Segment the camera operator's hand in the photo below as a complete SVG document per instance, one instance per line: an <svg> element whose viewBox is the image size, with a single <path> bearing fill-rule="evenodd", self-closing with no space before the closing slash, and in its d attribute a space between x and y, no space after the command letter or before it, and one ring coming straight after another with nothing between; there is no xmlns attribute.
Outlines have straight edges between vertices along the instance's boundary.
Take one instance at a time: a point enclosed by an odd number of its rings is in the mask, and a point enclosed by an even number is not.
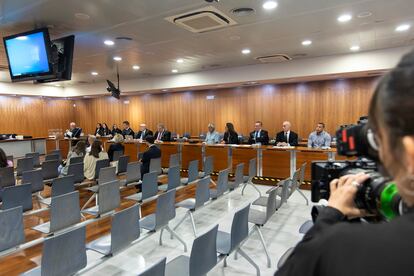
<svg viewBox="0 0 414 276"><path fill-rule="evenodd" d="M370 177L368 175L362 173L354 175L346 175L338 179L331 181L330 186L330 190L331 194L328 202L328 206L335 208L341 212L348 217L362 217L365 215L365 211L360 209L355 206L354 199L356 194L358 190L358 186Z"/></svg>

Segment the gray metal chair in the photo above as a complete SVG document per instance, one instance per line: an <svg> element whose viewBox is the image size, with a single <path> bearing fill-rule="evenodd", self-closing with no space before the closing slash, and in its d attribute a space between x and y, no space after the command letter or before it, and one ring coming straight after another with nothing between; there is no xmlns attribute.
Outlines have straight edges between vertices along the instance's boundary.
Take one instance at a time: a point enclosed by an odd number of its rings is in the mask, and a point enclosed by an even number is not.
<svg viewBox="0 0 414 276"><path fill-rule="evenodd" d="M134 241L138 239L140 235L139 219L139 205L134 205L114 214L111 217L111 233L95 240L87 244L86 248L107 256L110 256L120 251L130 245Z"/></svg>
<svg viewBox="0 0 414 276"><path fill-rule="evenodd" d="M113 154L113 161L118 161L120 157L124 154L124 151L122 150L116 150L118 151L114 151Z"/></svg>
<svg viewBox="0 0 414 276"><path fill-rule="evenodd" d="M110 166L110 162L109 159L103 159L101 160L97 160L95 170L95 174L94 179L98 179L99 177L99 173L102 168L105 168Z"/></svg>
<svg viewBox="0 0 414 276"><path fill-rule="evenodd" d="M54 149L56 150L52 150L49 154L50 155L58 155L58 158L59 162L62 162L62 157L61 150L59 149Z"/></svg>
<svg viewBox="0 0 414 276"><path fill-rule="evenodd" d="M26 184L29 183L31 184L32 192L32 193L40 193L40 192L44 190L43 175L41 169L40 170L36 170L28 171L23 172L22 177L22 183ZM41 194L39 194L39 198L41 198L40 195Z"/></svg>
<svg viewBox="0 0 414 276"><path fill-rule="evenodd" d="M152 158L150 161L149 173L150 172L157 172L158 176L159 175L162 173L161 164L161 158Z"/></svg>
<svg viewBox="0 0 414 276"><path fill-rule="evenodd" d="M164 258L160 260L154 264L150 266L140 273L139 272L138 276L164 276L165 274L166 260L165 256Z"/></svg>
<svg viewBox="0 0 414 276"><path fill-rule="evenodd" d="M68 175L68 176L52 179L51 197L47 198L41 199L41 202L49 206L51 205L52 198L58 196L69 193L73 192L75 190L74 181L74 176L72 175Z"/></svg>
<svg viewBox="0 0 414 276"><path fill-rule="evenodd" d="M45 155L45 161L59 160L57 161L59 161L60 155L58 154L49 154Z"/></svg>
<svg viewBox="0 0 414 276"><path fill-rule="evenodd" d="M229 188L231 190L237 189L242 183L243 185L243 179L244 163L237 164L235 174L234 181L228 182Z"/></svg>
<svg viewBox="0 0 414 276"><path fill-rule="evenodd" d="M288 198L298 189L299 185L299 176L301 169L299 169L295 171L295 172L288 183ZM282 195L282 187L279 186L281 186L279 182L278 192L277 190L277 194L280 198ZM270 189L266 192L269 193L271 189Z"/></svg>
<svg viewBox="0 0 414 276"><path fill-rule="evenodd" d="M0 211L0 223L1 227L0 244L0 252L17 246L25 242L24 228L23 221L23 211L22 206L18 206L10 209Z"/></svg>
<svg viewBox="0 0 414 276"><path fill-rule="evenodd" d="M71 157L70 160L70 164L72 164L83 163L84 159L84 156L79 156L75 157Z"/></svg>
<svg viewBox="0 0 414 276"><path fill-rule="evenodd" d="M85 214L89 214L96 217L100 217L102 215L113 211L120 206L120 198L119 181L117 180L107 183L99 184L98 194L97 195L97 199L98 205L81 211L81 212Z"/></svg>
<svg viewBox="0 0 414 276"><path fill-rule="evenodd" d="M187 185L197 180L198 178L198 160L193 160L189 162L188 173L188 177L186 178L181 178L181 184L186 185Z"/></svg>
<svg viewBox="0 0 414 276"><path fill-rule="evenodd" d="M207 202L209 201L210 197L210 191L209 187L211 180L209 176L198 180L196 189L195 198L189 198L177 203L175 206L180 207L187 209L186 213L173 229L175 231L184 221L188 217L190 218L194 235L197 236L195 224L194 219L192 213L201 207Z"/></svg>
<svg viewBox="0 0 414 276"><path fill-rule="evenodd" d="M169 156L169 168L167 168L163 168L162 170L164 174L168 174L168 169L172 167L179 166L180 170L181 169L180 164L179 155L178 153L176 154L172 154Z"/></svg>
<svg viewBox="0 0 414 276"><path fill-rule="evenodd" d="M99 177L97 180L97 185L91 187L87 187L86 190L92 192L92 195L86 202L83 206L81 210L84 210L89 204L92 200L96 198L100 186L99 184L111 182L117 180L116 171L116 167L108 166L110 167L105 167L100 169L99 172Z"/></svg>
<svg viewBox="0 0 414 276"><path fill-rule="evenodd" d="M214 200L221 196L227 191L228 191L228 179L229 169L226 169L219 172L219 173L216 189L210 189L210 198Z"/></svg>
<svg viewBox="0 0 414 276"><path fill-rule="evenodd" d="M218 228L218 225L216 225L205 233L199 236L194 240L190 256L181 255L175 258L168 263L166 267L166 276L174 276L178 275L183 276L197 276L206 275L217 263L217 249L216 244Z"/></svg>
<svg viewBox="0 0 414 276"><path fill-rule="evenodd" d="M203 167L203 171L198 173L200 178L204 177L209 176L213 173L214 169L214 163L213 165L214 159L214 157L212 156L207 156L204 158Z"/></svg>
<svg viewBox="0 0 414 276"><path fill-rule="evenodd" d="M219 256L220 258L224 258L224 267L228 266L227 265L227 258L231 253L235 251L247 260L256 270L257 275L260 275L260 270L256 263L241 249L241 245L244 240L248 237L248 220L250 204L235 212L233 219L230 233L221 231L218 231L217 236L217 251L220 255Z"/></svg>
<svg viewBox="0 0 414 276"><path fill-rule="evenodd" d="M24 276L47 275L72 275L87 266L87 260L85 243L86 237L86 228L84 226L74 230L50 237L45 240L43 244L43 249L41 262L41 266L37 267L22 274Z"/></svg>
<svg viewBox="0 0 414 276"><path fill-rule="evenodd" d="M141 228L145 229L151 232L155 232L160 230L159 244L162 245L162 235L164 230L167 230L172 236L177 238L178 241L182 243L184 247L184 251L187 252L187 247L185 242L180 238L176 232L169 227L169 221L175 218L176 214L175 203L175 197L176 191L174 189L162 194L157 198L156 213L151 214L145 217L140 220Z"/></svg>
<svg viewBox="0 0 414 276"><path fill-rule="evenodd" d="M152 172L150 173L146 173L143 178L143 180L141 186L141 192L134 194L130 196L126 197L126 199L134 200L139 202L150 199L154 197L158 194L158 186L157 179L158 173L156 172Z"/></svg>
<svg viewBox="0 0 414 276"><path fill-rule="evenodd" d="M50 182L55 178L59 177L59 173L58 168L60 163L59 160L52 160L48 161L44 161L41 165L42 172L43 176L43 181L46 182Z"/></svg>
<svg viewBox="0 0 414 276"><path fill-rule="evenodd" d="M259 194L259 196L261 196L261 192L260 191L253 182L253 178L257 175L257 162L255 158L254 158L250 160L249 161L249 174L248 176L244 176L243 179L244 184L242 189L241 194L244 195L244 191L247 185L251 185Z"/></svg>
<svg viewBox="0 0 414 276"><path fill-rule="evenodd" d="M33 152L29 153L26 153L25 156L27 158L33 158L33 166L36 167L40 167L40 154L37 152Z"/></svg>
<svg viewBox="0 0 414 276"><path fill-rule="evenodd" d="M291 180L290 178L286 178L288 179L281 180L278 185L272 188L267 192L271 193L274 190L276 190L276 195L280 193L280 199L276 199L276 205L275 209L278 210L282 205L283 204L287 202L289 184ZM266 207L268 203L268 196L260 196L254 201L253 201L252 205L256 205L264 207ZM282 187L280 191L279 193L279 191L280 186Z"/></svg>
<svg viewBox="0 0 414 276"><path fill-rule="evenodd" d="M121 187L125 187L133 185L137 185L141 183L141 163L139 162L130 162L132 163L128 163L126 173L126 178L121 180L120 179L120 183Z"/></svg>
<svg viewBox="0 0 414 276"><path fill-rule="evenodd" d="M312 220L308 220L306 221L300 226L299 231L300 234L305 234L312 228L314 224Z"/></svg>
<svg viewBox="0 0 414 276"><path fill-rule="evenodd" d="M30 171L34 169L33 162L33 158L29 157L27 158L22 158L17 160L16 170L16 174L17 176L21 176L24 171Z"/></svg>
<svg viewBox="0 0 414 276"><path fill-rule="evenodd" d="M70 164L69 163L68 171L67 175L73 175L74 177L74 182L75 184L79 184L83 182L85 178L84 175L84 163L82 162L76 163L72 163L72 160Z"/></svg>
<svg viewBox="0 0 414 276"><path fill-rule="evenodd" d="M16 181L13 167L3 167L5 168L0 168L0 189L4 189L3 188L16 185Z"/></svg>
<svg viewBox="0 0 414 276"><path fill-rule="evenodd" d="M52 197L51 201L50 214L50 221L36 226L31 229L47 234L53 233L73 225L80 222L81 219L79 203L79 191L72 191L74 192L67 193L57 196Z"/></svg>
<svg viewBox="0 0 414 276"><path fill-rule="evenodd" d="M306 203L306 205L309 205L309 201L305 194L300 190L300 186L304 183L305 172L307 164L306 162L302 164L300 169L299 178L298 186L297 190L300 195L305 199Z"/></svg>
<svg viewBox="0 0 414 276"><path fill-rule="evenodd" d="M31 184L23 184L21 185L5 187L2 193L2 210L5 210L16 207L21 206L24 212L28 211L33 209L32 199Z"/></svg>
<svg viewBox="0 0 414 276"><path fill-rule="evenodd" d="M168 171L168 182L169 183L158 186L159 190L161 191L165 191L178 188L180 185L180 170L179 166L173 166L175 167L170 167Z"/></svg>
<svg viewBox="0 0 414 276"><path fill-rule="evenodd" d="M129 156L123 155L118 158L117 171L117 173L118 175L125 174L127 170L129 161Z"/></svg>

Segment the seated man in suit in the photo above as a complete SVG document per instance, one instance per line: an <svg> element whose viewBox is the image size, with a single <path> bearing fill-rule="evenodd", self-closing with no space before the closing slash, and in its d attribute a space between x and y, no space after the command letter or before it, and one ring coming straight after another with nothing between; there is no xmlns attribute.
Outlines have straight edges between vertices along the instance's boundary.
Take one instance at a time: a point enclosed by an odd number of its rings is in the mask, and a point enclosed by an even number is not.
<svg viewBox="0 0 414 276"><path fill-rule="evenodd" d="M140 124L140 131L136 134L135 139L146 140L144 139L148 136L153 136L153 132L151 130L147 129L146 124Z"/></svg>
<svg viewBox="0 0 414 276"><path fill-rule="evenodd" d="M269 140L268 131L262 129L262 122L260 121L256 121L255 124L255 130L250 133L249 138L249 144L257 144L259 143L263 145L267 145L269 142Z"/></svg>
<svg viewBox="0 0 414 276"><path fill-rule="evenodd" d="M144 174L148 173L150 168L150 163L151 159L160 158L161 156L161 151L154 143L155 139L154 136L147 136L145 139L147 146L148 144L148 149L143 154L141 160L140 158L140 162L142 162L141 167L141 178L143 178Z"/></svg>
<svg viewBox="0 0 414 276"><path fill-rule="evenodd" d="M276 146L297 146L298 144L298 136L295 132L291 131L291 124L289 121L285 121L282 126L284 130L278 133L277 132L276 139L276 143L275 141Z"/></svg>
<svg viewBox="0 0 414 276"><path fill-rule="evenodd" d="M171 132L167 130L163 124L159 123L157 126L157 131L154 136L156 140L154 141L159 142L161 141L166 142L171 141Z"/></svg>
<svg viewBox="0 0 414 276"><path fill-rule="evenodd" d="M125 136L130 136L134 137L135 135L134 131L130 128L130 124L129 121L124 121L123 123L123 127L122 134L125 139L127 137Z"/></svg>
<svg viewBox="0 0 414 276"><path fill-rule="evenodd" d="M325 130L325 124L321 122L317 124L316 130L309 135L308 142L308 147L311 148L329 148L331 143L331 136Z"/></svg>
<svg viewBox="0 0 414 276"><path fill-rule="evenodd" d="M73 122L70 123L70 128L66 130L64 136L68 138L79 138L81 135L82 129L75 126L77 125Z"/></svg>

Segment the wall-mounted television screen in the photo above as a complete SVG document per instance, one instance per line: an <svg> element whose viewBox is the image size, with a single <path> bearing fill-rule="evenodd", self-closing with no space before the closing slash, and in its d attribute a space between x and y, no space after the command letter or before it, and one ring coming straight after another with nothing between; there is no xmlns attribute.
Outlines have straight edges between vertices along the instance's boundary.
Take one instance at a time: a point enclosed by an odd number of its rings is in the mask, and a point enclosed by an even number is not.
<svg viewBox="0 0 414 276"><path fill-rule="evenodd" d="M39 79L46 78L53 74L53 69L50 60L50 41L49 34L47 29L39 29L31 31L6 37L3 38L6 54L8 59L10 75L13 82L18 81L36 80Z"/></svg>

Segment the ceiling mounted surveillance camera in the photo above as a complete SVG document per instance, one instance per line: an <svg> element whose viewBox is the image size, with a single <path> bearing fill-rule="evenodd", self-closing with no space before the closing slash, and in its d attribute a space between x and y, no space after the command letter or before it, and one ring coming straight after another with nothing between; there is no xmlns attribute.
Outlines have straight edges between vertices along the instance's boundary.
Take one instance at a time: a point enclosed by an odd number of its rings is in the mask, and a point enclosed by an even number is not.
<svg viewBox="0 0 414 276"><path fill-rule="evenodd" d="M217 2L217 3L221 0L204 0L209 3Z"/></svg>

